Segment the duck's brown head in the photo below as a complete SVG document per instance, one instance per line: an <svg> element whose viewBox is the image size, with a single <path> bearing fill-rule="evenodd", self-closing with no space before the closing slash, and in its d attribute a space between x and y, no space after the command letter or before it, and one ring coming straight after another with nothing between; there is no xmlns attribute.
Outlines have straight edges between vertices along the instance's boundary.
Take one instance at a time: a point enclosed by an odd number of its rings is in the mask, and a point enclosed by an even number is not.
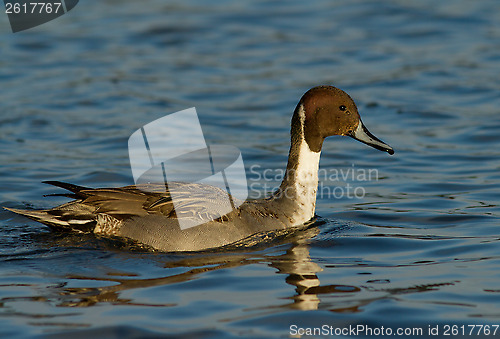
<svg viewBox="0 0 500 339"><path fill-rule="evenodd" d="M320 151L325 138L331 136L336 135L349 136L373 147L380 150L385 151L392 155L394 152L392 148L377 138L366 129L362 122L356 106L354 102L350 96L342 90L332 86L319 86L311 89L305 93L299 102L295 111L292 121L292 138L294 131L302 133L311 151L316 152ZM301 130L303 125L303 133Z"/></svg>

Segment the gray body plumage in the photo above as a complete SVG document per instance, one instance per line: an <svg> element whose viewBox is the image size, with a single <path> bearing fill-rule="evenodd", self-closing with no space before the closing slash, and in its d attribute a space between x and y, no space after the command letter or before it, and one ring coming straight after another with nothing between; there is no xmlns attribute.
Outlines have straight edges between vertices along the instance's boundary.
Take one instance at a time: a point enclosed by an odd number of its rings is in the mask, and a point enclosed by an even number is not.
<svg viewBox="0 0 500 339"><path fill-rule="evenodd" d="M129 238L161 251L195 251L227 245L259 232L288 228L292 222L285 212L275 213L273 199L251 201L245 202L238 208L227 214L221 216L216 209L206 210L207 205L213 207L220 198L227 197L227 193L217 187L204 185L199 189L205 194L195 197L187 194L181 199L181 203L190 204L191 215L184 215L179 217L195 219L200 225L184 229L180 228L171 198L164 185L130 186L114 188L93 189L55 181L46 182L70 190L72 194L62 194L77 199L50 210L30 210L8 209L14 212L23 215L57 229L94 233L106 236L116 236ZM192 193L192 183L175 183L168 183L179 192L184 186L187 192Z"/></svg>

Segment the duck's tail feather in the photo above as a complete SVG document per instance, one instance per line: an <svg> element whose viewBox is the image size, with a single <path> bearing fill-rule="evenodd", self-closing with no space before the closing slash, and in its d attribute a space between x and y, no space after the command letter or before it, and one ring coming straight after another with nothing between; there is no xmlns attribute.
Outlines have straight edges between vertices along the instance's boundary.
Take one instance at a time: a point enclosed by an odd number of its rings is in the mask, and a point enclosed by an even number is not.
<svg viewBox="0 0 500 339"><path fill-rule="evenodd" d="M92 232L96 224L95 216L86 213L82 214L75 213L71 210L60 209L46 210L26 210L3 207L5 209L15 213L19 214L46 225L54 229L65 230L70 230L85 232Z"/></svg>
<svg viewBox="0 0 500 339"><path fill-rule="evenodd" d="M65 197L73 199L77 199L81 198L81 196L76 194L70 193L55 193L53 194L46 194L42 196L45 197Z"/></svg>
<svg viewBox="0 0 500 339"><path fill-rule="evenodd" d="M74 194L54 194L54 196L68 196L72 198L76 196L77 197L81 198L83 196L87 196L82 192L86 190L90 190L92 189L86 187L68 183L63 182L59 181L43 181L42 183L48 184L51 185L65 189L73 193Z"/></svg>

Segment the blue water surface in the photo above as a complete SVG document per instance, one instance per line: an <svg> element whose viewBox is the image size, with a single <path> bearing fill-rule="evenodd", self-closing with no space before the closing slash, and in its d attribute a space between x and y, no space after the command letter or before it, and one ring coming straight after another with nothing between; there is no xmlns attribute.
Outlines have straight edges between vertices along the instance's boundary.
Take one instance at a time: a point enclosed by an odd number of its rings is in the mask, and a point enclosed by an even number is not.
<svg viewBox="0 0 500 339"><path fill-rule="evenodd" d="M44 180L60 180L92 187L119 186L133 183L127 152L127 138L142 125L173 112L196 106L207 142L237 146L243 154L252 197L258 197L280 184L277 175L286 165L291 114L302 93L315 85L332 84L345 90L355 99L367 128L397 150L392 157L348 138L332 137L324 143L315 224L307 230L244 246L204 253L178 254L150 252L119 241L87 235L54 233L42 225L4 210L0 211L0 335L7 338L41 336L52 338L82 337L131 338L141 337L206 338L334 337L329 333L305 332L325 325L333 331L360 325L363 329L403 329L415 337L430 337L431 328L443 337L452 326L467 337L482 324L491 326L489 336L483 329L472 337L491 337L500 320L500 161L500 2L487 0L401 1L218 1L105 1L82 1L66 15L33 29L12 34L6 14L0 12L0 205L15 208L49 208L68 200L62 197L42 197L59 191L40 182ZM371 337L366 330L349 337ZM358 196L347 195L348 184ZM372 177L358 176L371 170Z"/></svg>

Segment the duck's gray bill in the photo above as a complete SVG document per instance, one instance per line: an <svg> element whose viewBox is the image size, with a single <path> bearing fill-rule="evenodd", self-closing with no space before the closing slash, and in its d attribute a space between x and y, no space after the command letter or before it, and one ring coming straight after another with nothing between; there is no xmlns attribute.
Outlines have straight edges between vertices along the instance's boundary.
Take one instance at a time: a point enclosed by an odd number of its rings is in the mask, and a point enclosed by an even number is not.
<svg viewBox="0 0 500 339"><path fill-rule="evenodd" d="M360 121L356 130L352 132L350 136L355 139L379 150L388 152L390 155L394 155L394 150L389 146L369 132L362 122Z"/></svg>

